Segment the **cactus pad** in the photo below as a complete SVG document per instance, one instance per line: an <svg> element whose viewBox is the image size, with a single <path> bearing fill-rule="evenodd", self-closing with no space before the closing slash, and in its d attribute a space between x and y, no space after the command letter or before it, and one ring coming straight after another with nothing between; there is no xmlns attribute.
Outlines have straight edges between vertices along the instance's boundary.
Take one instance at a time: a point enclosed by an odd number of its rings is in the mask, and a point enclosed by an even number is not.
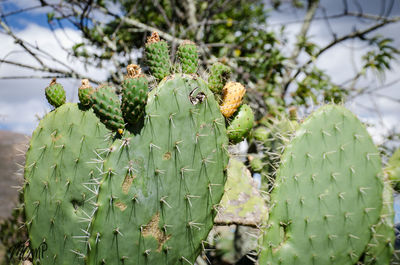
<svg viewBox="0 0 400 265"><path fill-rule="evenodd" d="M48 114L39 124L38 128L34 132L26 157L24 195L27 224L32 248L38 248L42 242L47 242L47 251L44 252L45 256L40 260L40 264L83 264L82 256L86 253L87 244L83 243L86 235L81 231L86 230L90 221L88 217L94 209L91 201L92 195L89 191L95 185L93 178L97 165L89 163L92 159L97 159L96 151L106 148L108 144L105 140L105 136L108 132L104 126L96 117L91 110L85 111L79 110L76 104L67 103Z"/></svg>
<svg viewBox="0 0 400 265"><path fill-rule="evenodd" d="M52 106L56 108L64 104L66 100L66 94L64 89L62 85L58 83L57 83L55 78L53 78L53 79L49 85L45 90L45 94L48 101Z"/></svg>
<svg viewBox="0 0 400 265"><path fill-rule="evenodd" d="M381 164L379 153L361 122L349 111L342 107L330 105L321 108L311 115L301 126L283 154L277 175L274 189L271 196L271 210L261 249L259 264L356 264L371 238L371 226L377 223L381 212L383 182L380 176Z"/></svg>
<svg viewBox="0 0 400 265"><path fill-rule="evenodd" d="M91 227L90 250L88 257L90 264L118 264L192 264L201 250L201 243L206 237L213 225L213 219L216 213L214 208L222 197L225 180L224 169L227 163L227 155L225 149L227 141L224 119L219 110L218 105L205 82L200 78L176 74L164 80L153 90L149 93L146 109L145 123L141 133L135 136L125 136L114 143L109 154L104 160L103 171L103 179L99 191L98 208ZM198 98L198 102L191 100L190 96Z"/></svg>

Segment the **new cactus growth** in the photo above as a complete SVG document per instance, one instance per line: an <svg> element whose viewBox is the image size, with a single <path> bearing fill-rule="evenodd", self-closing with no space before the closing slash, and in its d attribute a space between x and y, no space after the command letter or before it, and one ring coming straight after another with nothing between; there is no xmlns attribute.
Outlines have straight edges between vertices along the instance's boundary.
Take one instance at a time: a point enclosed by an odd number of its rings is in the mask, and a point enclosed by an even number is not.
<svg viewBox="0 0 400 265"><path fill-rule="evenodd" d="M210 71L210 75L208 79L209 86L210 90L214 92L215 93L221 93L222 90L224 86L229 79L231 74L231 68L221 63L214 63L211 67Z"/></svg>
<svg viewBox="0 0 400 265"><path fill-rule="evenodd" d="M145 111L145 105L147 100L148 86L148 82L145 76L141 72L141 68L136 65L128 65L127 69L128 73L122 85L122 103L121 107L123 116L126 124L130 124L134 127L140 128L142 124ZM134 128L130 128L131 131L135 131Z"/></svg>
<svg viewBox="0 0 400 265"><path fill-rule="evenodd" d="M169 75L170 73L170 67L171 65L169 57L168 45L166 41L160 40L159 36L157 32L153 32L151 36L147 40L147 42L145 46L147 62L150 69L151 73L156 79L160 80Z"/></svg>
<svg viewBox="0 0 400 265"><path fill-rule="evenodd" d="M45 95L49 103L50 104L54 107L56 108L60 106L65 103L66 99L66 94L64 89L61 84L60 84L56 82L56 78L53 78L53 79L49 85L45 90Z"/></svg>
<svg viewBox="0 0 400 265"><path fill-rule="evenodd" d="M197 47L193 42L189 41L184 41L178 48L178 52L177 54L180 61L181 62L182 72L188 74L192 74L196 73L198 66L198 54Z"/></svg>
<svg viewBox="0 0 400 265"><path fill-rule="evenodd" d="M286 148L281 160L281 165L277 173L274 189L271 196L271 210L261 247L260 264L355 264L363 252L374 233L372 226L377 223L381 212L383 182L380 176L381 164L379 153L372 140L359 120L347 110L341 107L329 105L321 108L309 117L300 127L295 136Z"/></svg>
<svg viewBox="0 0 400 265"><path fill-rule="evenodd" d="M78 90L78 96L81 106L83 106L85 108L90 108L92 104L92 100L91 97L94 91L94 89L90 84L88 79L83 79L81 82L81 86Z"/></svg>
<svg viewBox="0 0 400 265"><path fill-rule="evenodd" d="M91 97L93 105L92 106L95 113L101 121L108 129L116 131L117 130L121 130L124 128L125 124L123 117L122 118L121 104L119 99L114 88L108 85L104 84L99 87L92 93Z"/></svg>
<svg viewBox="0 0 400 265"><path fill-rule="evenodd" d="M253 112L250 107L246 104L241 105L238 110L236 115L231 122L231 123L227 129L228 135L229 138L231 142L236 143L237 143L243 140L247 136L248 132L252 129L254 120L254 116Z"/></svg>

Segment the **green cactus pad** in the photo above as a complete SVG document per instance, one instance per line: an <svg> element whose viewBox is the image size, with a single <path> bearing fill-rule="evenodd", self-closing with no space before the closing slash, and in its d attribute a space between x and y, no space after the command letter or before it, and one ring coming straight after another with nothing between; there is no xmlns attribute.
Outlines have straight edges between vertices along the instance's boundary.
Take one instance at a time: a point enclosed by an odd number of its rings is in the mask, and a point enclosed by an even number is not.
<svg viewBox="0 0 400 265"><path fill-rule="evenodd" d="M227 163L226 146L228 142L223 117L219 111L219 107L207 85L202 79L184 75L174 75L166 79L150 92L146 106L145 125L138 136L125 136L112 145L111 150L102 167L103 177L99 192L98 207L91 228L90 249L88 257L89 264L170 264L193 264L201 250L202 244L213 225L216 204L220 201L223 193L225 180L224 170Z"/></svg>
<svg viewBox="0 0 400 265"><path fill-rule="evenodd" d="M332 105L328 105L318 110L305 120L290 143L286 148L281 160L281 165L277 173L275 187L271 195L271 204L270 215L262 243L259 264L356 264L371 238L371 226L377 223L381 212L383 182L380 176L381 164L379 153L361 122L349 111L342 107Z"/></svg>
<svg viewBox="0 0 400 265"><path fill-rule="evenodd" d="M94 90L94 89L90 84L88 79L84 79L83 78L81 87L78 90L78 96L81 106L85 108L86 109L90 108L92 106L92 102L91 95L93 94Z"/></svg>
<svg viewBox="0 0 400 265"><path fill-rule="evenodd" d="M138 76L137 77L131 78L129 77L124 80L122 87L122 103L121 107L124 119L127 124L127 127L135 127L135 124L139 126L143 123L143 119L145 111L145 105L147 100L148 86L148 82L145 76Z"/></svg>
<svg viewBox="0 0 400 265"><path fill-rule="evenodd" d="M384 181L383 200L383 205L379 221L374 225L372 227L372 237L370 241L367 246L364 257L364 265L371 265L390 264L393 255L395 239L394 224L393 194L391 185L389 181Z"/></svg>
<svg viewBox="0 0 400 265"><path fill-rule="evenodd" d="M93 104L92 106L95 113L99 118L104 125L109 129L115 131L124 128L124 121L120 107L120 101L113 87L106 85L102 85L92 93L92 100Z"/></svg>
<svg viewBox="0 0 400 265"><path fill-rule="evenodd" d="M199 58L198 54L197 47L193 42L189 41L185 41L178 47L178 51L177 53L180 63L181 61L182 72L188 74L192 74L196 73L198 66L199 61L198 63Z"/></svg>
<svg viewBox="0 0 400 265"><path fill-rule="evenodd" d="M244 139L250 131L253 126L254 119L254 115L252 109L246 104L242 104L239 108L236 115L231 122L231 123L227 129L228 136L229 138L232 143L237 143L244 140Z"/></svg>
<svg viewBox="0 0 400 265"><path fill-rule="evenodd" d="M54 78L51 82L49 86L45 88L45 95L49 103L50 104L54 107L57 108L62 105L65 104L66 100L66 94L64 89L62 85L58 83L56 83L56 79Z"/></svg>
<svg viewBox="0 0 400 265"><path fill-rule="evenodd" d="M87 235L82 231L87 230L93 210L92 200L93 196L89 190L96 188L96 181L92 179L96 170L96 163L90 163L93 159L97 159L96 151L100 152L108 146L105 135L109 132L91 110L87 111L80 111L76 104L67 103L53 111L40 121L39 125L33 134L26 157L24 195L27 225L29 231L30 243L33 249L39 248L44 241L48 246L40 260L40 264L83 264L84 260L82 258L86 252L87 243L85 243Z"/></svg>
<svg viewBox="0 0 400 265"><path fill-rule="evenodd" d="M168 43L160 39L157 33L153 32L150 38L149 37L145 46L146 56L148 65L150 69L152 75L159 80L162 79L170 74L170 67L171 65L169 57Z"/></svg>
<svg viewBox="0 0 400 265"><path fill-rule="evenodd" d="M210 71L210 75L208 78L208 86L212 92L217 93L221 93L222 89L223 89L225 84L229 79L231 76L232 71L230 67L221 63L214 63L211 67Z"/></svg>

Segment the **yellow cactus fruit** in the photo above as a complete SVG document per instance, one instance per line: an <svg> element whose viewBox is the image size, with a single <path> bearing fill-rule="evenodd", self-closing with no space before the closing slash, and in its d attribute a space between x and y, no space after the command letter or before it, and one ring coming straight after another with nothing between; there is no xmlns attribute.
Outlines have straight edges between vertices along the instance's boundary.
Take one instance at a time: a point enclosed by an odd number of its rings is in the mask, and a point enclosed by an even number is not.
<svg viewBox="0 0 400 265"><path fill-rule="evenodd" d="M246 90L243 85L237 82L229 82L225 84L225 85L222 92L223 92L222 103L220 106L221 113L227 118L231 117L235 112L237 109L241 104L244 95L246 91Z"/></svg>

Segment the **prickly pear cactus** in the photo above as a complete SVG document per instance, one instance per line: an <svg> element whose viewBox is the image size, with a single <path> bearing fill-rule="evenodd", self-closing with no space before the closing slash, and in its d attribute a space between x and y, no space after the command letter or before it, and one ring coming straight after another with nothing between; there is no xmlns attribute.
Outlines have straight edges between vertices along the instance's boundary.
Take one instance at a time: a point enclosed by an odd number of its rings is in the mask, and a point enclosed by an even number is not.
<svg viewBox="0 0 400 265"><path fill-rule="evenodd" d="M282 163L277 173L274 189L271 196L271 205L270 214L263 237L259 264L353 264L358 261L374 232L372 226L377 223L382 207L382 196L383 182L380 176L381 163L378 151L374 145L366 130L356 117L343 107L329 105L321 108L304 121L293 139L287 147L281 159Z"/></svg>
<svg viewBox="0 0 400 265"><path fill-rule="evenodd" d="M42 120L33 135L25 169L25 201L29 232L33 248L46 241L48 249L39 264L193 264L202 249L202 243L212 227L218 204L223 194L226 177L228 134L225 126L226 121L208 83L195 74L193 57L186 58L188 53L192 53L193 47L183 47L180 52L182 69L191 74L179 73L171 74L167 43L159 39L154 33L146 45L146 49L150 70L160 82L149 92L147 80L141 73L138 66L130 65L122 90L122 103L114 88L104 84L94 91L85 80L79 90L80 104L65 104L57 108ZM242 135L247 134L250 127L246 125ZM245 91L241 85L240 102Z"/></svg>
<svg viewBox="0 0 400 265"><path fill-rule="evenodd" d="M81 232L87 230L90 223L90 217L94 208L95 199L90 191L96 188L96 182L95 175L97 171L94 161L98 158L98 154L109 146L105 138L108 131L91 110L81 111L76 104L66 103L48 114L40 122L33 134L26 157L24 195L27 226L31 243L33 249L38 249L44 241L48 246L40 260L40 264L84 264L82 257L86 251L85 235Z"/></svg>

